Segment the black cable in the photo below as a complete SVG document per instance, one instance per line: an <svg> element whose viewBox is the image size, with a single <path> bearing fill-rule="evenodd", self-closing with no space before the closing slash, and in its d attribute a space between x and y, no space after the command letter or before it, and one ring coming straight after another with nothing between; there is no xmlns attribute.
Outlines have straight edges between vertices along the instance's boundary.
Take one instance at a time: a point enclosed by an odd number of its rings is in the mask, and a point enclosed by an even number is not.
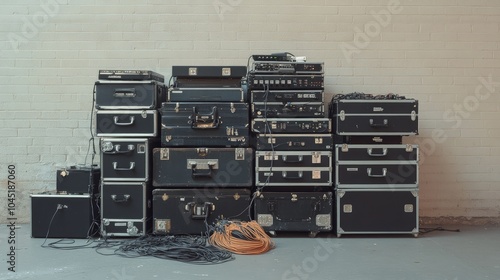
<svg viewBox="0 0 500 280"><path fill-rule="evenodd" d="M421 234L424 234L436 231L441 231L456 232L460 232L460 229L447 229L442 227L426 228L421 227L419 230L420 235Z"/></svg>
<svg viewBox="0 0 500 280"><path fill-rule="evenodd" d="M54 213L53 214L48 226L48 227L45 239L41 246L42 248L46 248L48 246L44 246L47 240L50 233L50 228L51 230L52 223L57 213L61 208L60 204L58 204Z"/></svg>
<svg viewBox="0 0 500 280"><path fill-rule="evenodd" d="M99 245L96 250L99 254L107 256L113 255L117 255L122 257L133 258L149 256L158 258L198 264L215 264L222 263L235 259L230 252L208 245L207 241L207 237L199 236L143 236L133 240L126 240L118 242L110 242L106 240ZM112 253L102 253L103 249L112 250Z"/></svg>

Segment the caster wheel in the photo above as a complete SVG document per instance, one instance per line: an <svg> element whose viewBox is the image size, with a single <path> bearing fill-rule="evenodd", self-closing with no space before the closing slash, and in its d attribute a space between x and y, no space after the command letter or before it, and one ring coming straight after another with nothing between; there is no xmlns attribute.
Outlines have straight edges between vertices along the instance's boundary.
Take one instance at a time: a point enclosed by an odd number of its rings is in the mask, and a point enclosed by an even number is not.
<svg viewBox="0 0 500 280"><path fill-rule="evenodd" d="M272 237L276 237L277 235L275 231L269 231L268 234Z"/></svg>
<svg viewBox="0 0 500 280"><path fill-rule="evenodd" d="M318 232L310 232L309 235L310 238L315 238L317 236Z"/></svg>
<svg viewBox="0 0 500 280"><path fill-rule="evenodd" d="M339 233L338 233L337 236L337 238L339 238L343 235Z"/></svg>

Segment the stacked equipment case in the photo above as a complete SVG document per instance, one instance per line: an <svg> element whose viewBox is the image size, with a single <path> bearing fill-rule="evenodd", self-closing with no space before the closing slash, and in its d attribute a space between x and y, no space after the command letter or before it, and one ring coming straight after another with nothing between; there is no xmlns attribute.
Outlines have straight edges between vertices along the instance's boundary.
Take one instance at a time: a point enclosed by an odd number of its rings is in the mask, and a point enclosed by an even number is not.
<svg viewBox="0 0 500 280"><path fill-rule="evenodd" d="M256 136L255 179L254 218L267 232L274 234L278 231L307 231L313 236L322 231L331 231L332 225L333 199L331 189L333 179L332 174L332 152L333 142L331 132L331 123L324 113L324 86L323 63L296 62L289 58L260 55L255 55L251 70L248 76L248 85L251 101L252 130Z"/></svg>
<svg viewBox="0 0 500 280"><path fill-rule="evenodd" d="M167 101L163 103L159 111L161 118L161 148L153 149L153 233L161 235L170 234L203 234L208 230L206 225L215 223L219 219L226 219L230 218L248 220L247 212L250 202L250 191L253 181L253 150L250 146L249 119L249 110L246 93L243 89L242 80L246 75L246 66L172 66L173 85L168 88Z"/></svg>
<svg viewBox="0 0 500 280"><path fill-rule="evenodd" d="M56 177L56 192L48 192L30 195L31 201L31 236L35 238L88 238L98 235L99 213L98 206L100 170L97 166L72 166L57 170Z"/></svg>
<svg viewBox="0 0 500 280"><path fill-rule="evenodd" d="M107 237L129 237L147 235L151 230L151 175L152 149L158 146L159 124L157 109L166 98L166 90L163 76L152 71L132 70L99 70L99 79L95 84L96 136L100 137L101 171L101 235Z"/></svg>
<svg viewBox="0 0 500 280"><path fill-rule="evenodd" d="M418 101L393 94L373 96L361 93L352 93L345 95L335 95L331 101L329 109L333 124L336 139L340 139L335 146L335 166L336 174L335 187L336 199L337 235L350 234L412 234L417 237L419 231L418 204L418 160L419 150L417 145L403 144L402 137L418 134Z"/></svg>

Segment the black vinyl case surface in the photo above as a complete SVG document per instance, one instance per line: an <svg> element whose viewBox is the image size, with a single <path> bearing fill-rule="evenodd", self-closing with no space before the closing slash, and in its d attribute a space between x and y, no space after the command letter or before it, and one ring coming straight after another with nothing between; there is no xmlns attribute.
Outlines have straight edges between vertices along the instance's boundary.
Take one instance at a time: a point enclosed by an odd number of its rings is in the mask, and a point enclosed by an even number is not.
<svg viewBox="0 0 500 280"><path fill-rule="evenodd" d="M105 136L114 137L157 137L159 128L158 115L158 110L98 110L96 113L96 136L101 137L107 137Z"/></svg>
<svg viewBox="0 0 500 280"><path fill-rule="evenodd" d="M95 105L96 109L127 109L131 110L138 109L154 109L161 105L162 102L166 101L166 90L164 84L154 81L97 81L95 84Z"/></svg>
<svg viewBox="0 0 500 280"><path fill-rule="evenodd" d="M248 187L252 186L253 180L253 160L254 154L252 148L157 148L153 150L153 186L158 187Z"/></svg>
<svg viewBox="0 0 500 280"><path fill-rule="evenodd" d="M98 234L98 229L97 224L99 219L99 215L96 196L88 194L67 194L45 193L39 194L31 194L31 237L38 238L85 238Z"/></svg>
<svg viewBox="0 0 500 280"><path fill-rule="evenodd" d="M150 165L152 148L157 145L157 141L147 138L101 138L101 178L105 181L149 181L151 170Z"/></svg>
<svg viewBox="0 0 500 280"><path fill-rule="evenodd" d="M380 189L344 189L336 191L337 232L338 237L344 234L368 234L370 233L412 234L417 237L419 231L418 198L418 189L384 189L382 185Z"/></svg>
<svg viewBox="0 0 500 280"><path fill-rule="evenodd" d="M208 231L205 222L209 225L213 225L220 219L227 219L244 221L248 221L248 210L250 202L250 189L201 189L157 189L153 190L153 233L161 235L168 234L204 234Z"/></svg>
<svg viewBox="0 0 500 280"><path fill-rule="evenodd" d="M267 231L305 231L314 233L327 231L331 231L333 227L333 205L334 201L332 192L267 192L265 191L258 194L254 201L254 217L261 226Z"/></svg>
<svg viewBox="0 0 500 280"><path fill-rule="evenodd" d="M249 125L249 111L248 104L244 103L212 102L173 102L171 103L164 103L160 110L161 118L161 143L163 147L248 147L250 134Z"/></svg>
<svg viewBox="0 0 500 280"><path fill-rule="evenodd" d="M386 100L341 99L334 100L330 103L329 107L335 133L339 135L379 135L377 136L388 135L401 136L418 134L418 101L413 99L393 100Z"/></svg>
<svg viewBox="0 0 500 280"><path fill-rule="evenodd" d="M75 194L87 194L85 193L95 194L99 192L99 188L100 174L101 172L99 167L95 166L71 166L66 168L58 169L56 173L56 189L58 193Z"/></svg>
<svg viewBox="0 0 500 280"><path fill-rule="evenodd" d="M381 184L388 188L414 188L418 187L419 180L419 168L418 163L419 150L418 145L406 144L373 144L367 145L349 144L335 145L336 151L336 157L335 162L336 172L336 188L379 188Z"/></svg>
<svg viewBox="0 0 500 280"><path fill-rule="evenodd" d="M151 189L150 184L143 182L103 182L101 193L101 236L116 237L141 236L149 233L151 228Z"/></svg>
<svg viewBox="0 0 500 280"><path fill-rule="evenodd" d="M309 151L332 150L334 142L331 134L258 134L256 137L256 150L277 151L294 151L298 150L305 151Z"/></svg>

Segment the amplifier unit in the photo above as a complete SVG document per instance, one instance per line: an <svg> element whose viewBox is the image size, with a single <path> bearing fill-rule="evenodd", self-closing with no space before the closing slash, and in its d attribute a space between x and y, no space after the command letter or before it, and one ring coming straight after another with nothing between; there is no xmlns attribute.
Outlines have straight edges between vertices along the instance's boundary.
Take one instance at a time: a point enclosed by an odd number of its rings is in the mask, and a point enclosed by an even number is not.
<svg viewBox="0 0 500 280"><path fill-rule="evenodd" d="M154 80L159 82L164 83L164 76L160 74L153 71L139 70L99 70L99 74L98 76L99 80Z"/></svg>
<svg viewBox="0 0 500 280"><path fill-rule="evenodd" d="M276 117L287 118L312 117L321 118L325 117L324 108L324 104L320 102L256 102L252 104L252 116L255 118L278 118Z"/></svg>
<svg viewBox="0 0 500 280"><path fill-rule="evenodd" d="M327 118L261 118L257 118L252 120L252 131L261 134L284 133L331 133L331 120Z"/></svg>
<svg viewBox="0 0 500 280"><path fill-rule="evenodd" d="M323 89L324 85L324 75L263 75L259 74L251 73L248 80L248 85L251 90L256 89L256 90L275 89Z"/></svg>
<svg viewBox="0 0 500 280"><path fill-rule="evenodd" d="M253 63L253 72L263 74L323 74L324 63L297 62L270 61L257 61Z"/></svg>
<svg viewBox="0 0 500 280"><path fill-rule="evenodd" d="M267 90L252 90L251 93L251 102L324 102L324 92L321 90Z"/></svg>

